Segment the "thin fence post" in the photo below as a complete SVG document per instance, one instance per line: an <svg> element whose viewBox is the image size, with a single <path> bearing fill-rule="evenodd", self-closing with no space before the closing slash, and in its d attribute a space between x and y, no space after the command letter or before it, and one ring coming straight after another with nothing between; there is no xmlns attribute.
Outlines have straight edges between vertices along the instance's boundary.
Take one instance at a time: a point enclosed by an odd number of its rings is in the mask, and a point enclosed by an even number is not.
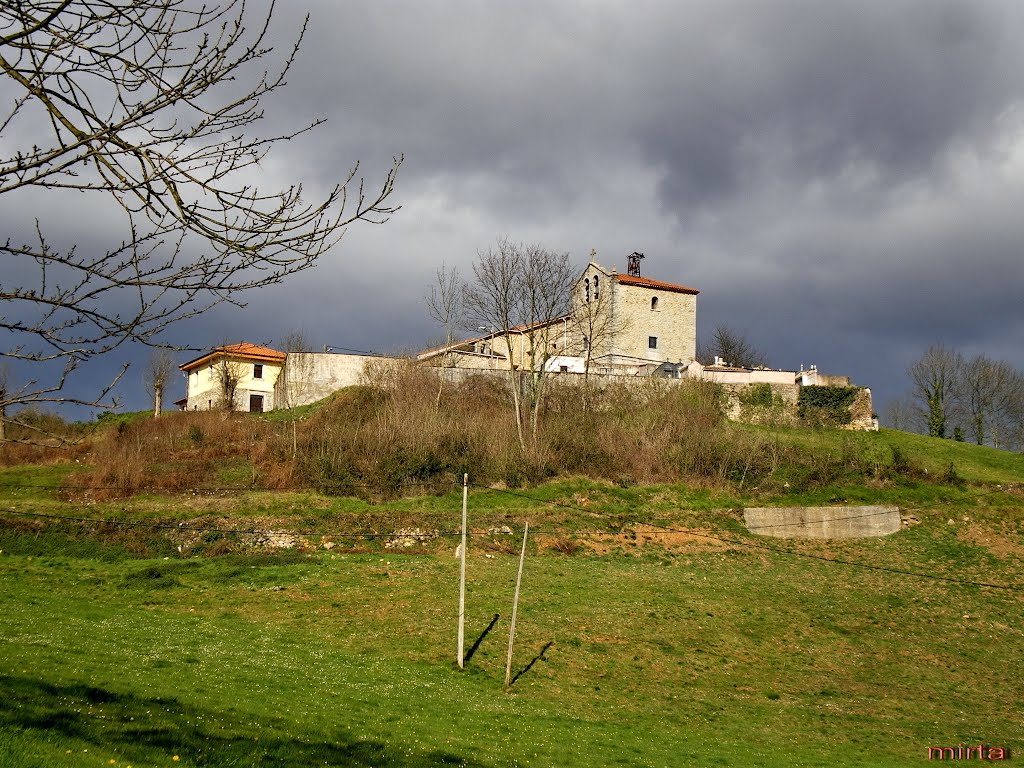
<svg viewBox="0 0 1024 768"><path fill-rule="evenodd" d="M524 527L524 531L523 542L519 564L514 597L511 619L505 678L505 689L510 688L511 674L511 667L512 661L516 619L519 595L527 542L528 530L528 521Z"/></svg>
<svg viewBox="0 0 1024 768"><path fill-rule="evenodd" d="M458 641L457 662L460 669L464 668L464 638L465 604L466 558L467 522L468 487L468 472L464 476L461 528L460 561L460 582L458 624Z"/></svg>

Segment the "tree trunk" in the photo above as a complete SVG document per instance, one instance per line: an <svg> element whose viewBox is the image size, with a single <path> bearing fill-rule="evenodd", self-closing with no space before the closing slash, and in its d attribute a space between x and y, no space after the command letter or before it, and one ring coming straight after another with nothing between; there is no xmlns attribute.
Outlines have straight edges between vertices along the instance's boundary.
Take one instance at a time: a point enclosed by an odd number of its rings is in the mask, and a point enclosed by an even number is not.
<svg viewBox="0 0 1024 768"><path fill-rule="evenodd" d="M5 410L5 406L0 405L0 444L6 440L5 433L5 421L6 415Z"/></svg>
<svg viewBox="0 0 1024 768"><path fill-rule="evenodd" d="M521 377L518 371L513 369L510 373L513 392L514 406L518 438L520 443L521 449L524 454L526 451L526 445L523 427L522 394L521 391Z"/></svg>
<svg viewBox="0 0 1024 768"><path fill-rule="evenodd" d="M162 392L163 388L160 386L154 387L154 417L157 418L161 415L162 409Z"/></svg>

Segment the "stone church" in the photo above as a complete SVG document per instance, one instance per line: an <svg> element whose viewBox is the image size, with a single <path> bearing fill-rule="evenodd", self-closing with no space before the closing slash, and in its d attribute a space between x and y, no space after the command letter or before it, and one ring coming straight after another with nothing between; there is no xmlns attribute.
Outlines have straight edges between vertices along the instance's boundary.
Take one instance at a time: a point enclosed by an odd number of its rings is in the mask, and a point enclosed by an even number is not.
<svg viewBox="0 0 1024 768"><path fill-rule="evenodd" d="M643 254L633 253L628 258L628 268L625 275L591 260L573 285L569 313L533 325L495 331L448 346L420 353L417 360L447 367L486 369L513 367L520 370L544 368L553 372L640 375L653 372L662 367L684 368L696 358L696 289L644 277L639 273Z"/></svg>

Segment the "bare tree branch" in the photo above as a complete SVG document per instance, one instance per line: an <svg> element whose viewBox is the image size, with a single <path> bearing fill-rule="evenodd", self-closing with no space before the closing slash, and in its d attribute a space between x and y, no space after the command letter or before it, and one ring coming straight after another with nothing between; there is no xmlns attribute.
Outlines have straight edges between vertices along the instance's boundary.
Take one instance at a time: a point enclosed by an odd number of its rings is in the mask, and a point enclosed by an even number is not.
<svg viewBox="0 0 1024 768"><path fill-rule="evenodd" d="M388 204L402 158L397 156L380 186L367 189L355 165L320 199L309 199L299 183L271 191L253 184L270 149L315 127L319 120L268 137L250 133L263 116L262 100L283 87L309 20L303 22L295 42L274 65L268 35L275 3L260 14L243 0L204 5L185 0L11 0L0 5L0 70L12 95L0 115L0 193L12 203L18 194L34 189L71 190L112 202L123 222L117 240L101 250L50 245L48 219L37 219L34 236L0 242L7 275L34 273L32 282L0 277L0 328L16 340L0 356L35 364L59 361L64 366L58 380L22 389L19 402L70 401L57 396L76 367L129 341L153 344L165 328L225 302L241 305L244 292L271 285L308 268L340 239L347 225L356 221L383 223L398 207ZM14 146L13 136L32 135L31 145ZM86 398L90 404L100 404L104 397Z"/></svg>

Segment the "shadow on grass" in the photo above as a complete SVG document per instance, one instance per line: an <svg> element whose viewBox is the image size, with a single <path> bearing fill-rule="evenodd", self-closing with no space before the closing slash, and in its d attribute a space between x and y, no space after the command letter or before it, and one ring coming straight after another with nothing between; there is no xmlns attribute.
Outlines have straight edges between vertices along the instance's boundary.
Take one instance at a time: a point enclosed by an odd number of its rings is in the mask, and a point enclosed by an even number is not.
<svg viewBox="0 0 1024 768"><path fill-rule="evenodd" d="M513 685L534 666L537 661L544 659L545 654L554 643L554 641L549 641L543 646L541 650L526 666L513 676L509 684L510 688Z"/></svg>
<svg viewBox="0 0 1024 768"><path fill-rule="evenodd" d="M464 659L464 663L468 663L469 661L478 649L486 637L494 627L498 621L500 615L496 613L488 626L483 631L466 653Z"/></svg>
<svg viewBox="0 0 1024 768"><path fill-rule="evenodd" d="M58 736L85 742L110 751L131 762L166 762L169 755L179 755L185 764L213 766L389 766L408 768L454 765L479 768L482 764L448 752L435 751L410 754L377 741L359 740L341 732L323 733L321 741L294 733L294 724L285 721L253 722L250 716L237 720L232 713L202 709L169 697L146 698L79 684L55 685L23 677L0 676L0 729L16 728L51 743Z"/></svg>

